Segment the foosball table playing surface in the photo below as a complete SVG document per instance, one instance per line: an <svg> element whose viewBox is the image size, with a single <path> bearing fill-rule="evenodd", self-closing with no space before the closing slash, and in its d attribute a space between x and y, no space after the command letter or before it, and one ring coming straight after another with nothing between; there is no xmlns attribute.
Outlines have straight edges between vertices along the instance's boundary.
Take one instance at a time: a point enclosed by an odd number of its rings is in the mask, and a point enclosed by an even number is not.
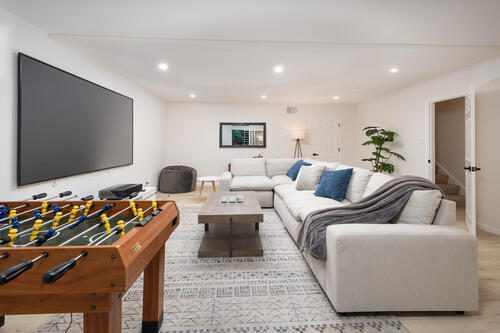
<svg viewBox="0 0 500 333"><path fill-rule="evenodd" d="M137 278L144 272L144 297L142 333L159 332L163 317L163 306L165 243L179 223L179 213L175 202L171 201L29 201L0 203L0 314L84 313L84 333L121 333L121 298Z"/></svg>

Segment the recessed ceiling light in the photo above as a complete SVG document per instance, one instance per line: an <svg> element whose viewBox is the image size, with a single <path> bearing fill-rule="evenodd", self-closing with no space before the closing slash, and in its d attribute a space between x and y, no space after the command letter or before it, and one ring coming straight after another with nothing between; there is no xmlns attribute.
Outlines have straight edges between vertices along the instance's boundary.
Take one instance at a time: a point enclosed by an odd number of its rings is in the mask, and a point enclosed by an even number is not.
<svg viewBox="0 0 500 333"><path fill-rule="evenodd" d="M389 71L389 72L395 74L393 73L398 73L399 71L399 69L395 67L393 69L392 67Z"/></svg>
<svg viewBox="0 0 500 333"><path fill-rule="evenodd" d="M261 99L267 99L267 95L263 94L262 96L261 94Z"/></svg>
<svg viewBox="0 0 500 333"><path fill-rule="evenodd" d="M335 100L339 100L340 97L338 96L334 96L333 99Z"/></svg>
<svg viewBox="0 0 500 333"><path fill-rule="evenodd" d="M197 95L193 93L192 93L188 96L193 99L197 97Z"/></svg>
<svg viewBox="0 0 500 333"><path fill-rule="evenodd" d="M159 63L158 65L158 69L162 71L166 71L168 68L169 67L167 63Z"/></svg>
<svg viewBox="0 0 500 333"><path fill-rule="evenodd" d="M284 67L281 65L278 65L274 66L273 70L274 72L279 74L284 72Z"/></svg>

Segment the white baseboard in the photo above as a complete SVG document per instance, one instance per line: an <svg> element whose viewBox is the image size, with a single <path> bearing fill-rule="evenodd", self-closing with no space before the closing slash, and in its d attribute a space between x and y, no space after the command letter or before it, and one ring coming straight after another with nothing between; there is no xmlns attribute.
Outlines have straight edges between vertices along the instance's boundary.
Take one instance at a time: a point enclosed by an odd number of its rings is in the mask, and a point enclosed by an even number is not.
<svg viewBox="0 0 500 333"><path fill-rule="evenodd" d="M496 235L500 235L500 228L498 227L493 226L485 224L477 224L477 227L482 230Z"/></svg>

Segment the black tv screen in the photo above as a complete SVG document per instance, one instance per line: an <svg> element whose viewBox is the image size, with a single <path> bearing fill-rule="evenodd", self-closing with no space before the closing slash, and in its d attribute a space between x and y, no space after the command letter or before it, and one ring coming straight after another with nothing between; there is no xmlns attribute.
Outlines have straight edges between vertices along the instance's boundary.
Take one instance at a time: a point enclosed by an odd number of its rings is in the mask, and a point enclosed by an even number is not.
<svg viewBox="0 0 500 333"><path fill-rule="evenodd" d="M19 52L18 64L18 186L74 175L131 164L133 163L133 99L42 62Z"/></svg>

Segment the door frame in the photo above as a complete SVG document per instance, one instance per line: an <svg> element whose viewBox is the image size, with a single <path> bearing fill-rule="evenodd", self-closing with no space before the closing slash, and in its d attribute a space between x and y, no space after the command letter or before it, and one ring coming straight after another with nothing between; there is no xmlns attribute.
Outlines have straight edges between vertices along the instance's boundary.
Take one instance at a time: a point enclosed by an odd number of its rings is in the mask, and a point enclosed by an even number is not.
<svg viewBox="0 0 500 333"><path fill-rule="evenodd" d="M435 183L435 170L436 166L435 155L435 147L436 143L435 130L435 105L436 103L458 98L465 98L467 104L467 98L469 101L469 106L471 114L475 114L475 93L474 89L469 91L449 95L445 97L431 99L427 101L426 107L428 111L426 113L426 133L427 131L426 139L427 143L426 143L428 162L428 179ZM468 225L467 216L465 216L465 222L467 227L472 234L476 236L476 217L474 216L471 221L472 225ZM470 205L475 205L475 200L476 192L474 189L476 184L471 184L473 193L472 197L467 197L467 188L465 189L466 201L468 201ZM475 138L475 130L472 128L472 134ZM474 206L473 213L476 214L476 210Z"/></svg>
<svg viewBox="0 0 500 333"><path fill-rule="evenodd" d="M458 98L470 98L473 96L472 92L464 92L462 93L452 94L445 97L437 98L426 101L426 110L427 108L426 117L426 154L428 158L428 179L433 182L435 182L435 170L436 166L435 155L435 147L436 143L435 130L435 104L441 102ZM470 107L473 107L472 103Z"/></svg>

